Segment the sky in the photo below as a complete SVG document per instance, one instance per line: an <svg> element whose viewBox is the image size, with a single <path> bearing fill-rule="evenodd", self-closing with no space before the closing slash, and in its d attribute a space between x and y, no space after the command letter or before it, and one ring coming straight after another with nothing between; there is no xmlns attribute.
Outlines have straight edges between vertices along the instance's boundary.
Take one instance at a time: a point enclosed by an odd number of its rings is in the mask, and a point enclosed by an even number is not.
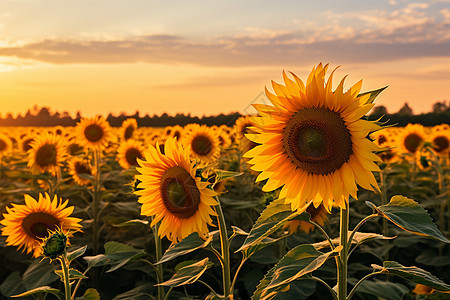
<svg viewBox="0 0 450 300"><path fill-rule="evenodd" d="M282 83L282 70L290 71L305 80L313 66L320 62L329 63L331 70L340 65L334 76L339 79L348 74L346 88L363 78L363 92L389 86L377 99L376 104L386 106L389 113L397 112L407 101L414 113L430 112L433 103L450 99L450 0L413 1L391 0L366 1L354 0L299 1L235 0L220 1L82 0L0 0L0 113L23 114L35 105L49 107L54 111L67 111L73 116L78 110L85 116L126 113L133 114L137 111L142 115L188 113L199 116L235 112L250 114L256 112L250 104L267 102L264 92L265 86L271 91L271 81Z"/></svg>

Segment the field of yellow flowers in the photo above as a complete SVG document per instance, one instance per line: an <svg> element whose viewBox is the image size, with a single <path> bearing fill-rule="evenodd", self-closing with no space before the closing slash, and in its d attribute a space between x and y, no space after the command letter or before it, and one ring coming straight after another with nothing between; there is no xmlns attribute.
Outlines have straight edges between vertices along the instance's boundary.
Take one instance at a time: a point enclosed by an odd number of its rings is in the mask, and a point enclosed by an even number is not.
<svg viewBox="0 0 450 300"><path fill-rule="evenodd" d="M449 299L450 283L450 127L447 123L429 128L414 123L402 128L367 119L366 115L381 90L363 93L359 82L344 92L342 83L332 92L331 77L325 79L327 66L317 65L305 83L294 75L293 81L284 73L284 84L273 83L274 93L265 92L273 105L255 105L259 115L240 117L235 124L209 127L197 124L159 128L138 127L135 118L124 121L121 128L112 128L102 116L83 118L76 127L0 127L0 299L159 299Z"/></svg>

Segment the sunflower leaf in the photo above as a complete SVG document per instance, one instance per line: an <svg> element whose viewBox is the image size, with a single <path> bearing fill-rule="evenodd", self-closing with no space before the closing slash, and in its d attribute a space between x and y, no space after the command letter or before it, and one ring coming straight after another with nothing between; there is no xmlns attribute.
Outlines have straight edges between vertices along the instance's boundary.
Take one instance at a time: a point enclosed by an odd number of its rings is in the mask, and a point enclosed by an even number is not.
<svg viewBox="0 0 450 300"><path fill-rule="evenodd" d="M92 288L88 288L83 295L84 296L78 297L76 297L75 300L100 300L100 295L96 289Z"/></svg>
<svg viewBox="0 0 450 300"><path fill-rule="evenodd" d="M195 283L193 282L197 281L210 265L208 263L208 258L203 259L203 260L181 267L169 280L157 285L175 287Z"/></svg>
<svg viewBox="0 0 450 300"><path fill-rule="evenodd" d="M49 286L41 286L23 293L11 296L12 298L25 297L41 293L49 293L55 295L58 299L62 299L63 294L57 289L53 288Z"/></svg>
<svg viewBox="0 0 450 300"><path fill-rule="evenodd" d="M379 298L390 300L399 300L403 299L405 294L409 293L409 288L402 284L378 280L376 281L368 280L364 280L358 288L356 292L358 294L360 294L363 299L367 297L365 294L373 295Z"/></svg>
<svg viewBox="0 0 450 300"><path fill-rule="evenodd" d="M112 226L117 227L125 227L137 224L139 224L143 225L147 227L149 226L149 221L145 220L137 219L133 219L131 220L117 224L112 224Z"/></svg>
<svg viewBox="0 0 450 300"><path fill-rule="evenodd" d="M343 248L340 246L329 252L325 253L316 250L313 245L303 244L292 249L267 273L261 281L252 297L252 300L272 299L277 293L284 291L289 288L290 283L295 280L311 278L310 273L319 268L330 256L335 254Z"/></svg>
<svg viewBox="0 0 450 300"><path fill-rule="evenodd" d="M69 279L70 281L80 279L87 279L88 277L84 275L79 271L75 269L69 269ZM54 272L59 276L60 276L62 282L64 279L63 270L56 270Z"/></svg>
<svg viewBox="0 0 450 300"><path fill-rule="evenodd" d="M85 246L80 248L79 248L73 251L67 253L67 258L70 264L73 260L83 255L85 252L87 248L87 246Z"/></svg>
<svg viewBox="0 0 450 300"><path fill-rule="evenodd" d="M264 243L264 239L279 229L288 221L294 218L299 219L306 221L310 220L309 219L309 214L301 214L307 210L308 205L305 205L302 209L292 212L289 205L284 204L284 199L278 199L269 204L266 209L262 212L260 216L253 226L249 234L243 244L236 252L245 250L252 246L262 243Z"/></svg>
<svg viewBox="0 0 450 300"><path fill-rule="evenodd" d="M359 94L358 97L364 96L365 95L370 94L370 96L366 104L371 103L373 103L378 95L388 87L389 86L386 86L379 89L366 92Z"/></svg>
<svg viewBox="0 0 450 300"><path fill-rule="evenodd" d="M422 284L441 292L450 293L450 285L442 281L430 273L420 268L414 266L406 267L396 262L392 261L383 261L383 267L376 265L372 265L373 268L380 270L384 273L395 275L409 280L415 283Z"/></svg>
<svg viewBox="0 0 450 300"><path fill-rule="evenodd" d="M396 238L396 236L392 237L388 237L378 234L374 233L370 233L356 232L353 237L352 242L352 244L357 244L359 245L372 240L385 240L392 239ZM317 250L319 250L330 247L328 240L323 241L312 244ZM340 237L338 237L331 240L334 246L335 245L339 245L340 241ZM347 235L350 236L352 232L350 230Z"/></svg>
<svg viewBox="0 0 450 300"><path fill-rule="evenodd" d="M205 240L201 239L197 232L193 232L188 236L181 241L177 243L171 245L166 251L160 260L160 261L155 264L160 264L171 260L177 257L181 256L199 249L207 247L213 239L213 235L211 235Z"/></svg>
<svg viewBox="0 0 450 300"><path fill-rule="evenodd" d="M404 230L418 235L436 239L446 243L450 243L450 241L444 237L432 220L425 209L424 209L415 201L400 195L397 195L392 197L388 204L376 207L373 203L366 201L367 205L376 211L378 215L385 218Z"/></svg>

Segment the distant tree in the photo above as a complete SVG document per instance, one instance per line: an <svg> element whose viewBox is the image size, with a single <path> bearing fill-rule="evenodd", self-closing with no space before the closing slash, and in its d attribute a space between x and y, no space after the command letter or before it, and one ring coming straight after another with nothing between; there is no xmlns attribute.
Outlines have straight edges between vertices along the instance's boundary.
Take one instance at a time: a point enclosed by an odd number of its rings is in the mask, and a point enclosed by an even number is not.
<svg viewBox="0 0 450 300"><path fill-rule="evenodd" d="M382 106L375 106L372 110L370 114L374 116L380 116L388 114L387 109L385 106L381 105Z"/></svg>
<svg viewBox="0 0 450 300"><path fill-rule="evenodd" d="M440 102L439 101L433 104L432 109L433 112L436 113L442 112L450 110L450 102L449 105L445 99L444 101Z"/></svg>
<svg viewBox="0 0 450 300"><path fill-rule="evenodd" d="M403 115L413 115L413 111L412 110L409 106L407 102L406 101L404 105L398 112L398 114Z"/></svg>

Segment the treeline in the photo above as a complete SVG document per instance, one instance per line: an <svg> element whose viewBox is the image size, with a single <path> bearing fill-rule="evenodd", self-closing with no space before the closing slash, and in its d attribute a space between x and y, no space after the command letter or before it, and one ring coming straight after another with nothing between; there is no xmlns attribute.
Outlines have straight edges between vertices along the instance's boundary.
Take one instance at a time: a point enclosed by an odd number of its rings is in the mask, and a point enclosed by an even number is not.
<svg viewBox="0 0 450 300"><path fill-rule="evenodd" d="M167 114L149 116L148 114L142 117L138 112L132 115L127 115L123 113L117 116L110 114L107 116L107 120L112 127L120 127L123 121L129 118L133 118L137 120L138 126L143 127L162 127L178 125L184 126L190 123L204 124L210 126L215 125L219 126L222 125L233 126L236 120L242 115L237 112L212 116L206 116L200 117L182 114L178 114L171 116ZM409 123L418 123L427 126L432 126L445 123L450 125L450 102L444 101L432 104L432 112L415 115L407 103L396 113L389 113L385 106L377 106L371 111L369 116L371 120L377 119L381 117L381 121L387 122L387 124L399 126L405 126ZM79 111L74 118L70 116L68 112L53 112L47 107L40 108L35 105L32 110L28 110L24 116L20 115L13 117L10 113L4 118L0 118L0 126L75 126L80 121L82 117Z"/></svg>
<svg viewBox="0 0 450 300"><path fill-rule="evenodd" d="M204 124L209 126L216 125L218 126L223 125L233 126L236 120L242 115L237 112L226 114L221 114L213 116L206 116L200 117L182 114L178 114L171 116L167 114L149 116L148 114L142 117L138 112L132 115L127 115L123 113L117 116L110 114L107 116L107 120L112 127L120 127L123 121L129 118L133 118L137 120L138 126L143 127L162 127L178 125L183 126L192 123ZM75 126L80 121L82 117L79 111L73 119L67 112L60 113L58 112L53 112L47 107L39 108L35 106L32 110L28 110L24 116L20 115L13 117L10 113L4 118L0 118L0 126Z"/></svg>

